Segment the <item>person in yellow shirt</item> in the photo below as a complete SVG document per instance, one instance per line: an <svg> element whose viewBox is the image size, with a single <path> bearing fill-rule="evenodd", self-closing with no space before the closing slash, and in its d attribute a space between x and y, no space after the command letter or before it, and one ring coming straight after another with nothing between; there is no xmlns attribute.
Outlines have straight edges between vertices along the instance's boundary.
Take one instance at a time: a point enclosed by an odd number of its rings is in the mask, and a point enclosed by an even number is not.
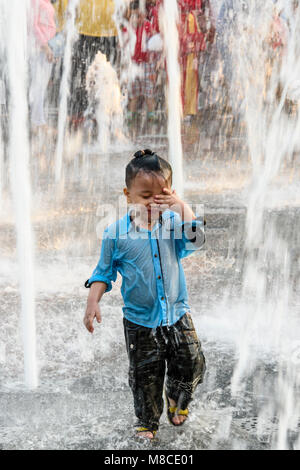
<svg viewBox="0 0 300 470"><path fill-rule="evenodd" d="M111 38L116 36L117 32L113 17L115 6L113 0L80 0L78 10L77 22L79 34L92 37Z"/></svg>
<svg viewBox="0 0 300 470"><path fill-rule="evenodd" d="M117 31L113 18L115 7L114 0L79 0L76 23L79 36L74 46L72 61L71 97L70 102L71 125L76 128L82 121L84 113L87 106L86 75L89 66L93 61L98 51L103 52L111 63L115 63L116 55ZM58 12L59 22L62 28L65 21L67 8L70 0L58 0L56 7Z"/></svg>

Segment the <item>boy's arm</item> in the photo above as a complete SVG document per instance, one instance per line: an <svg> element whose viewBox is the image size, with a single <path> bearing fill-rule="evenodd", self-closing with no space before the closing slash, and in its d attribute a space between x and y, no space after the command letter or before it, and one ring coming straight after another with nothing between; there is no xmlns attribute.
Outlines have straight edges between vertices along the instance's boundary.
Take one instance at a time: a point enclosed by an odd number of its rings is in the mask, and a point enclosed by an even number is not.
<svg viewBox="0 0 300 470"><path fill-rule="evenodd" d="M100 259L96 268L93 273L92 277L85 283L85 287L90 289L87 303L87 307L84 319L84 323L89 332L94 333L93 323L95 316L99 324L101 321L101 315L99 305L98 305L105 292L109 292L112 288L112 283L117 279L117 271L116 262L114 258L115 248L115 239L110 237L110 232L106 229L103 236L102 242Z"/></svg>
<svg viewBox="0 0 300 470"><path fill-rule="evenodd" d="M202 248L205 242L205 233L204 229L205 223L203 216L196 217L191 220L182 220L179 214L175 214L174 219L174 233L177 251L180 258L184 258L194 253Z"/></svg>
<svg viewBox="0 0 300 470"><path fill-rule="evenodd" d="M93 322L96 317L98 323L101 323L102 319L99 304L100 301L107 288L107 284L103 282L94 282L91 286L87 302L87 306L83 322L85 326L90 333L94 332Z"/></svg>

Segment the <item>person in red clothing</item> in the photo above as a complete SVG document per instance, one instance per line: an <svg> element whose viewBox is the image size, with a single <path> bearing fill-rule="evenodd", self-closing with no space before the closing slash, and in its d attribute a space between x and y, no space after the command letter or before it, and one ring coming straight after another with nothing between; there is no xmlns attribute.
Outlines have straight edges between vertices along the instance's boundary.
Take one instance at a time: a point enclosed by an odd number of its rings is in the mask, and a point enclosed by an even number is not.
<svg viewBox="0 0 300 470"><path fill-rule="evenodd" d="M287 27L280 15L280 11L275 4L274 8L269 31L269 34L265 42L267 46L267 51L268 51L266 63L266 74L264 94L268 102L269 98L272 102L273 99L271 83L272 76L274 75L279 77L282 64L282 58L287 49L287 40L288 34ZM283 86L280 79L278 77L278 83L276 91L276 98L278 102L281 100L283 90Z"/></svg>
<svg viewBox="0 0 300 470"><path fill-rule="evenodd" d="M182 93L184 116L193 116L197 114L198 106L199 76L199 54L206 49L205 33L204 29L199 20L204 4L203 0L179 0L180 14L180 25L179 29L180 35L180 57L182 73Z"/></svg>
<svg viewBox="0 0 300 470"><path fill-rule="evenodd" d="M156 77L156 67L155 63L149 61L150 57L147 47L148 40L152 37L155 32L151 23L146 17L145 13L141 10L139 0L133 0L130 4L127 16L128 22L128 28L124 28L123 31L127 36L127 42L130 42L130 36L135 35L135 43L131 60L136 65L135 70L135 77L129 84L128 92L129 106L128 121L131 122L134 118L136 114L139 100L142 96L145 99L148 112L148 117L150 120L154 118L155 100L154 100Z"/></svg>
<svg viewBox="0 0 300 470"><path fill-rule="evenodd" d="M274 7L274 11L270 29L269 38L269 42L273 50L278 50L281 56L286 48L287 40L287 29L285 24L280 16L280 12Z"/></svg>
<svg viewBox="0 0 300 470"><path fill-rule="evenodd" d="M159 9L163 2L163 0L146 0L146 11L147 19L152 25L154 32L159 33L160 30L159 25Z"/></svg>

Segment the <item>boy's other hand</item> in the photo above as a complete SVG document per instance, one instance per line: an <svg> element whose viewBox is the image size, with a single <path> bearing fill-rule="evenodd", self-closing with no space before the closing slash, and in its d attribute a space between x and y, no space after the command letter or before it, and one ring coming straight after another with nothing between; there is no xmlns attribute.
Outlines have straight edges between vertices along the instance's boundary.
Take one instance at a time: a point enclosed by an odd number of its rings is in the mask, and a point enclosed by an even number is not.
<svg viewBox="0 0 300 470"><path fill-rule="evenodd" d="M88 303L86 311L83 322L85 326L90 333L94 333L94 328L93 324L95 317L97 321L100 324L102 320L101 317L101 313L100 308L97 302L90 304Z"/></svg>

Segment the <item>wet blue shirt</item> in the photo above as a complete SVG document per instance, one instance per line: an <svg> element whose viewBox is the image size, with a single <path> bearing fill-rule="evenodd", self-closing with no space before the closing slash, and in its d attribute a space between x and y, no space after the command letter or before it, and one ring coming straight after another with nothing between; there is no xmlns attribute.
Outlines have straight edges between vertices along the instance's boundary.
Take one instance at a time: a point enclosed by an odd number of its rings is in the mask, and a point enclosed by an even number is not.
<svg viewBox="0 0 300 470"><path fill-rule="evenodd" d="M204 243L204 234L203 219L197 219L191 222L183 222L178 214L168 210L163 213L160 219L151 231L137 227L131 219L129 213L106 229L103 236L100 260L90 279L86 282L86 287L90 287L92 283L101 281L107 284L106 293L112 289L112 282L116 281L118 271L122 277L122 284L121 291L124 302L123 312L126 319L136 324L151 328L175 324L189 309L185 276L180 260L201 248Z"/></svg>

